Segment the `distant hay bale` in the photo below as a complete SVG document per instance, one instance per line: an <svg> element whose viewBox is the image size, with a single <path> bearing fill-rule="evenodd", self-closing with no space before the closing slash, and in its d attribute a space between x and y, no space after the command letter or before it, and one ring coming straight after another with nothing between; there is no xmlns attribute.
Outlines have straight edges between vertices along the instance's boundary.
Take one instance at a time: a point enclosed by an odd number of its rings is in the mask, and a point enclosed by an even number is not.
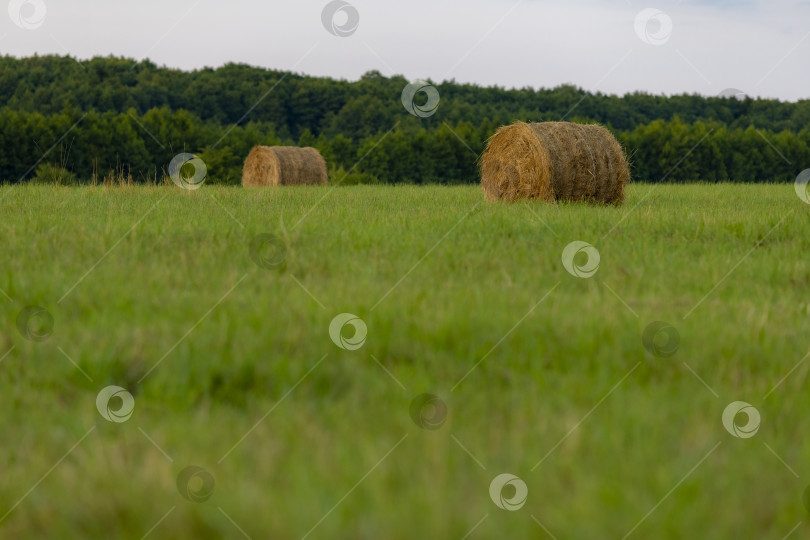
<svg viewBox="0 0 810 540"><path fill-rule="evenodd" d="M244 163L242 185L246 187L255 187L301 185L320 185L327 184L328 178L326 163L320 153L314 148L306 148L282 146L254 146Z"/></svg>
<svg viewBox="0 0 810 540"><path fill-rule="evenodd" d="M624 188L630 177L628 160L620 144L608 130L598 125L584 125L565 122L527 123L520 122L499 129L489 142L481 158L482 187L488 199L512 201L523 199L550 201L585 201L620 205L624 199Z"/></svg>

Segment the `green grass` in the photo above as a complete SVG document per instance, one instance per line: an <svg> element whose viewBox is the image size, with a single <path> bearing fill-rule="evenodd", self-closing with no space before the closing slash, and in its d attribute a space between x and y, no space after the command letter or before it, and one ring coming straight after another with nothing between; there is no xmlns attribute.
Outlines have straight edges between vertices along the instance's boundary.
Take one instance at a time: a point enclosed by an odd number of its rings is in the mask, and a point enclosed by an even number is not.
<svg viewBox="0 0 810 540"><path fill-rule="evenodd" d="M782 538L807 517L800 496L810 480L810 438L807 352L810 276L808 209L787 185L635 186L623 208L485 203L479 188L401 187L299 188L257 191L210 187L189 193L174 187L90 188L17 187L0 189L2 252L0 307L0 429L3 433L0 508L1 537L243 538L285 538L446 538L487 538L546 538L542 525L558 538L648 538ZM592 243L601 253L601 267L592 279L578 279L564 270L560 254L576 239ZM515 513L499 509L489 497L490 481L503 472L518 475L528 486L527 504ZM124 387L135 396L134 415L124 423L107 422L96 409L96 395L109 384ZM752 439L734 438L720 420L726 406L736 400L749 402L761 412L761 428ZM329 337L329 323L340 313L357 314L369 327L365 345L357 351L340 350ZM669 358L654 357L642 345L642 331L652 321L666 321L678 329L681 347ZM410 418L411 401L424 392L437 395L447 404L447 421L437 430L420 429ZM262 269L249 257L250 240L259 233L275 234L288 246L282 268ZM202 466L216 481L210 499L196 504L183 498L175 485L181 469ZM17 331L17 315L27 306L43 306L55 321L46 341L29 342ZM807 535L806 523L792 537Z"/></svg>

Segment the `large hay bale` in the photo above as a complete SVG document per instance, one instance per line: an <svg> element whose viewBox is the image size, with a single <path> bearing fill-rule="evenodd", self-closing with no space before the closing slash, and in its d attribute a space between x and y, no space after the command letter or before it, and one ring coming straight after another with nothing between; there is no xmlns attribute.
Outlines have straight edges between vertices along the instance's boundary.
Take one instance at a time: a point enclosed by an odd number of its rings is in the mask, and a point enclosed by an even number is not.
<svg viewBox="0 0 810 540"><path fill-rule="evenodd" d="M328 177L326 163L320 153L314 148L287 147L283 146L254 146L244 163L242 185L246 187L253 187L299 185L322 185L328 183Z"/></svg>
<svg viewBox="0 0 810 540"><path fill-rule="evenodd" d="M624 201L624 188L630 177L628 160L620 144L608 130L598 125L584 125L565 122L527 123L520 122L499 129L491 139L481 158L482 187L488 198L506 200L531 199L549 202L568 200L620 204Z"/></svg>

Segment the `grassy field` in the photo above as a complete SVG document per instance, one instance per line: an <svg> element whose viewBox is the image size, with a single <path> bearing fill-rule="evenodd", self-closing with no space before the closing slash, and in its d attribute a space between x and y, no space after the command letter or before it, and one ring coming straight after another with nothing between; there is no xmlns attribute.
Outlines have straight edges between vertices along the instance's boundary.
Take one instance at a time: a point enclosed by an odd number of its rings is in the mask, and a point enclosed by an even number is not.
<svg viewBox="0 0 810 540"><path fill-rule="evenodd" d="M174 187L91 188L1 187L2 264L0 268L0 428L3 432L0 535L4 538L438 538L801 538L810 530L801 495L810 481L809 373L810 221L792 186L709 185L663 186L635 185L622 208L485 203L479 188L360 187L248 190L207 186L193 193ZM563 266L562 252L573 241L589 242L600 253L601 265L591 278L575 277ZM342 313L355 314L367 327L366 341L354 351L351 323L343 327L344 350L330 338L330 323ZM762 421L737 430L723 422L724 409L735 400L750 403ZM522 481L528 491L524 506L514 511L499 508L490 495L490 483L504 472L520 477L499 493L520 507ZM125 393L98 404L100 390L115 384L132 394L135 408L127 419ZM657 320L671 325L652 336L644 341L644 330ZM582 252L572 262L586 268Z"/></svg>

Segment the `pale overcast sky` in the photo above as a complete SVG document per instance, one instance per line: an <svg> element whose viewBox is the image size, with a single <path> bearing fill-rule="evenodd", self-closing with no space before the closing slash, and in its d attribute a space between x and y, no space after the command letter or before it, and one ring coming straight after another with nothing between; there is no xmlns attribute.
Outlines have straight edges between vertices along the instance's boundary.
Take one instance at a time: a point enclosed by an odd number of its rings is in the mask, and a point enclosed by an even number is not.
<svg viewBox="0 0 810 540"><path fill-rule="evenodd" d="M455 80L510 87L550 87L569 82L587 89L619 94L637 90L668 94L688 92L715 95L731 86L752 95L794 100L810 97L810 0L573 0L568 2L539 0L347 0L352 6L338 9L333 20L339 29L345 27L346 38L330 34L321 19L327 0L138 0L3 0L10 8L0 19L0 52L17 56L64 52L80 58L111 54L137 58L147 57L157 63L187 69L235 62L353 80L369 70L378 70L387 75L403 74L410 79ZM354 32L352 8L360 20Z"/></svg>

